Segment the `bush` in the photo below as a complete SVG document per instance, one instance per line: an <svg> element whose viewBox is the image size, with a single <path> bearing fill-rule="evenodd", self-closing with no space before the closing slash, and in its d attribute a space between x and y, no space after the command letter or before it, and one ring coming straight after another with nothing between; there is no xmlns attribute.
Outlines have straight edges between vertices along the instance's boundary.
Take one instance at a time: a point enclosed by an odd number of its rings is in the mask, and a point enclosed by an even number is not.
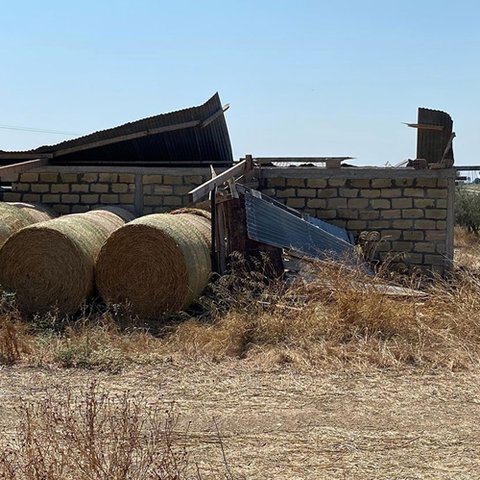
<svg viewBox="0 0 480 480"><path fill-rule="evenodd" d="M480 193L464 187L460 187L456 189L455 208L455 215L456 223L461 226L466 228L471 232L477 233L480 229Z"/></svg>

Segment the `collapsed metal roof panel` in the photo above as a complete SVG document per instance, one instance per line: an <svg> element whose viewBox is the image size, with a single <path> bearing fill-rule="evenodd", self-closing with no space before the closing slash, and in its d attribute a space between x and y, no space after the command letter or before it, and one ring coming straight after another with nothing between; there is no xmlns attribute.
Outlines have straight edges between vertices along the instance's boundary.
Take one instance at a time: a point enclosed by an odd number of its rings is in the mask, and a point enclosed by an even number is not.
<svg viewBox="0 0 480 480"><path fill-rule="evenodd" d="M218 93L217 93L203 105L147 118L56 144L22 152L1 152L1 159L15 161L26 156L31 158L48 157L51 164L82 164L123 165L127 164L144 165L195 166L207 165L228 166L233 163L233 155L223 108Z"/></svg>
<svg viewBox="0 0 480 480"><path fill-rule="evenodd" d="M358 261L354 245L350 242L331 233L299 216L294 215L285 208L281 208L273 203L264 199L259 195L254 194L250 191L245 191L245 199L248 237L254 240L281 248L288 248L293 249L313 258L331 259L357 265Z"/></svg>

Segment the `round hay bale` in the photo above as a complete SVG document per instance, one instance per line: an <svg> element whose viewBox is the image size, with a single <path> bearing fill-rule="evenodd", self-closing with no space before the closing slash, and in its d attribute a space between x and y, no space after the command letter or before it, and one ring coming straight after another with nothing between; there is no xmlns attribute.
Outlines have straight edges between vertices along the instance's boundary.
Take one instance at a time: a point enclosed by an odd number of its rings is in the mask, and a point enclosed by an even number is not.
<svg viewBox="0 0 480 480"><path fill-rule="evenodd" d="M210 221L203 216L189 213L151 214L137 219L127 224L113 233L101 249L96 262L95 274L98 291L105 301L112 303L128 303L133 313L142 317L154 318L165 313L171 313L185 308L200 295L208 282L211 270L210 247Z"/></svg>
<svg viewBox="0 0 480 480"><path fill-rule="evenodd" d="M16 232L21 229L32 224L43 221L48 220L57 216L56 213L41 205L16 202L9 203L1 202L0 205L0 247L4 244L9 237Z"/></svg>
<svg viewBox="0 0 480 480"><path fill-rule="evenodd" d="M26 227L11 236L0 250L0 283L5 290L16 292L17 305L25 314L42 313L55 309L62 315L73 314L94 291L94 261L101 247L111 233L123 225L125 221L119 215L120 211L106 208L83 213L67 215L51 220ZM123 218L130 218L129 212L121 211Z"/></svg>

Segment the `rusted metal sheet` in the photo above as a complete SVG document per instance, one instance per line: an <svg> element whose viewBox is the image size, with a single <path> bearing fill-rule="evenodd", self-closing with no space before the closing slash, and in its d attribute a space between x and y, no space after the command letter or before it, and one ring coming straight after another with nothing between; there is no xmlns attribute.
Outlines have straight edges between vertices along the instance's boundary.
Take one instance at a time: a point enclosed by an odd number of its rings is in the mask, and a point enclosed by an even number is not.
<svg viewBox="0 0 480 480"><path fill-rule="evenodd" d="M452 165L454 159L452 141L454 136L453 129L453 121L449 114L441 111L424 108L418 108L418 124L413 124L417 130L417 159L426 159L428 164L445 161L447 165Z"/></svg>
<svg viewBox="0 0 480 480"><path fill-rule="evenodd" d="M11 155L12 164L19 156L29 155L33 157L48 154L53 158L48 159L50 164L115 165L140 165L150 166L154 165L177 166L230 166L233 162L233 155L227 126L218 92L203 105L147 118L105 130L100 131L78 138L24 152L2 152L3 162L8 163L6 156Z"/></svg>

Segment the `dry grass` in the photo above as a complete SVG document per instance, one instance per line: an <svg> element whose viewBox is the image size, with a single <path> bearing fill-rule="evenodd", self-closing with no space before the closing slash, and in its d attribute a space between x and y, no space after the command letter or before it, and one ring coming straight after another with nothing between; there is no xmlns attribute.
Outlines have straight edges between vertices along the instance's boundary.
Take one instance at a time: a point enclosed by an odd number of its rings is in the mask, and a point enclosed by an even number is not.
<svg viewBox="0 0 480 480"><path fill-rule="evenodd" d="M174 405L167 410L151 405L143 398L128 391L115 395L101 388L93 380L85 390L78 393L68 388L63 391L50 391L47 396L31 402L23 401L16 408L17 422L12 431L3 433L0 437L0 478L7 480L80 480L87 479L172 480L195 479L200 480L204 477L195 459L191 458L187 448L189 432L178 425L179 416L175 412ZM212 478L236 479L228 464L224 463L222 470L217 469ZM219 436L219 451L224 452Z"/></svg>
<svg viewBox="0 0 480 480"><path fill-rule="evenodd" d="M128 314L128 310L114 306L107 310L94 310L73 321L60 322L56 315L37 318L30 324L23 323L9 298L3 298L0 319L0 360L4 363L20 362L27 365L93 368L118 371L127 364L165 362L176 356L217 360L236 358L265 365L292 364L299 368L352 369L356 370L413 368L422 371L471 369L478 366L480 358L480 277L475 262L480 256L480 242L475 235L456 231L458 267L449 279L424 282L422 288L429 294L425 297L392 297L378 291L379 277L370 277L333 263L314 264L307 283L303 281L265 283L262 273L253 273L239 267L233 274L216 280L191 312L175 317L166 317L150 324L143 324ZM417 277L403 280L409 286L418 287L421 283Z"/></svg>

